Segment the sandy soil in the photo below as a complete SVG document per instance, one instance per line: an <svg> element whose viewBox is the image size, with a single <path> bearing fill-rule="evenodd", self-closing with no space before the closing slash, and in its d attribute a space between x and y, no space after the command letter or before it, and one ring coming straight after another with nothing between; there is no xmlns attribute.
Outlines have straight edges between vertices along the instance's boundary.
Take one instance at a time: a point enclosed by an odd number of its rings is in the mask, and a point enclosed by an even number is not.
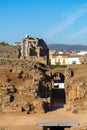
<svg viewBox="0 0 87 130"><path fill-rule="evenodd" d="M61 109L57 109L59 110L49 112L44 114L33 114L25 115L9 114L1 114L0 117L0 128L4 128L3 129L5 128L5 130L39 130L42 128L38 126L38 122L44 121L61 120L73 120L80 121L78 122L82 125L87 124L87 114L85 113L74 114L68 111L67 111L63 108Z"/></svg>

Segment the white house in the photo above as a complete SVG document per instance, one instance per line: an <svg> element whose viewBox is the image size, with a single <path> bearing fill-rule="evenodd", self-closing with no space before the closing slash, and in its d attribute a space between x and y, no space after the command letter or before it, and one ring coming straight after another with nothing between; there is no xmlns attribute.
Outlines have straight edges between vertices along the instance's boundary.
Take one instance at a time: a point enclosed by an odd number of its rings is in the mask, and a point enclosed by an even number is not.
<svg viewBox="0 0 87 130"><path fill-rule="evenodd" d="M81 51L76 54L78 55L87 55L87 51Z"/></svg>
<svg viewBox="0 0 87 130"><path fill-rule="evenodd" d="M79 61L80 56L76 55L70 55L68 58L68 64L81 64L80 59Z"/></svg>

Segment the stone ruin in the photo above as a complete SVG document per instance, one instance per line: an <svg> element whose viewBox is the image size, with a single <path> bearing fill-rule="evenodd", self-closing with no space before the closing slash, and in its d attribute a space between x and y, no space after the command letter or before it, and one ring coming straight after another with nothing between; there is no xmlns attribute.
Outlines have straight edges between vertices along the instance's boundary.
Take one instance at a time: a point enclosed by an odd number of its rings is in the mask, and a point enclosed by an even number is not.
<svg viewBox="0 0 87 130"><path fill-rule="evenodd" d="M50 106L51 100L52 79L52 74L49 72L51 72L47 66L41 63L37 62L30 61L26 59L18 59L20 60L12 59L0 59L0 112L22 112L31 113L44 112L48 111ZM76 71L70 68L66 68L66 71L62 69L63 70L55 70L55 72L58 72L64 74L65 78L64 82L65 86L65 97L66 103L64 106L67 111L72 111L73 113L82 112L87 112L87 94L86 81L84 81L85 77L81 77L84 79L79 78L78 75L75 78Z"/></svg>
<svg viewBox="0 0 87 130"><path fill-rule="evenodd" d="M4 59L0 61L0 112L3 113L9 113L7 112L14 113L21 113L23 112L28 114L31 113L41 113L46 111L50 102L49 103L50 91L50 80L48 80L47 81L47 77L50 79L49 76L50 75L47 75L47 70L48 72L47 66L41 63L29 62L26 60L21 60L23 59L17 60L6 60Z"/></svg>
<svg viewBox="0 0 87 130"><path fill-rule="evenodd" d="M39 56L37 57L42 56L47 56L48 54L48 49L46 44L43 39L35 38L30 38L29 35L26 35L25 39L22 40L22 46L21 44L22 53L22 57L24 57L28 58L30 56Z"/></svg>
<svg viewBox="0 0 87 130"><path fill-rule="evenodd" d="M36 38L32 38L27 35L26 35L25 39L22 40L21 44L16 45L16 46L11 45L7 45L3 46L5 45L0 45L0 58L3 59L21 59L19 58L23 59L26 58L30 61L40 62L44 64L49 64L49 50L44 40L42 39Z"/></svg>
<svg viewBox="0 0 87 130"><path fill-rule="evenodd" d="M40 62L40 60L39 58L43 58L41 59L46 61L46 64L48 64L49 56L49 50L46 44L43 39L36 38L32 38L28 36L30 35L26 35L25 39L22 40L21 47L21 57L24 58L29 58L27 59L32 58L34 57L34 60L36 56L37 60L38 58ZM43 59L44 56L45 59Z"/></svg>
<svg viewBox="0 0 87 130"><path fill-rule="evenodd" d="M87 83L83 81L85 80L81 81L83 80L77 77L78 78L74 78L75 76L75 72L71 69L67 68L69 69L66 69L66 75L65 73L66 77L65 84L66 98L66 102L65 106L66 110L71 111L74 113L83 112L87 112L87 91L86 84L84 83ZM84 80L84 77L83 78Z"/></svg>
<svg viewBox="0 0 87 130"><path fill-rule="evenodd" d="M15 46L7 45L3 46L5 45L0 45L0 58L4 59L3 58L7 59L8 57L8 59L11 58L16 59L20 58L20 46Z"/></svg>

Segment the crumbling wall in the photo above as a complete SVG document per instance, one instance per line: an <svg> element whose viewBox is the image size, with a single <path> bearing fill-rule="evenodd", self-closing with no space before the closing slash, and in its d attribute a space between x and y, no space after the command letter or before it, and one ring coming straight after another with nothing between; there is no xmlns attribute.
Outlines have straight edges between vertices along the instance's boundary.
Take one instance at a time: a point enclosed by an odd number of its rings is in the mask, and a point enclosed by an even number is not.
<svg viewBox="0 0 87 130"><path fill-rule="evenodd" d="M19 58L20 56L20 46L13 46L7 45L3 46L5 45L0 45L0 58Z"/></svg>
<svg viewBox="0 0 87 130"><path fill-rule="evenodd" d="M44 93L49 92L49 86L47 85L51 83L46 79L47 75L45 72L47 71L47 67L44 65L40 63L32 62L30 62L26 60L18 60L4 59L2 60L1 58L0 63L0 112L18 112L35 113L41 113L46 111L47 107L47 98L45 94L43 97L43 90L44 88Z"/></svg>
<svg viewBox="0 0 87 130"><path fill-rule="evenodd" d="M77 70L73 71L73 69L68 69L70 68L66 69L66 74L65 87L66 99L66 103L65 107L67 111L68 110L69 111L70 109L73 113L82 112L82 111L87 112L87 89L86 84L85 77L82 77L82 79L80 78L81 74L80 75L78 74L77 76L76 71ZM84 75L86 74L84 73L83 73Z"/></svg>
<svg viewBox="0 0 87 130"><path fill-rule="evenodd" d="M21 47L19 46L9 46L11 45L7 46L9 45L6 46L0 45L0 59L17 59L21 58ZM44 64L49 64L47 63L48 61L47 57L43 56L44 57L39 56L41 57L35 56L30 56L27 58L29 61L30 62L40 62Z"/></svg>
<svg viewBox="0 0 87 130"><path fill-rule="evenodd" d="M48 63L47 58L48 57L44 57L32 56L28 56L30 57L26 58L27 60L35 62L40 62L46 65L48 64L47 61Z"/></svg>

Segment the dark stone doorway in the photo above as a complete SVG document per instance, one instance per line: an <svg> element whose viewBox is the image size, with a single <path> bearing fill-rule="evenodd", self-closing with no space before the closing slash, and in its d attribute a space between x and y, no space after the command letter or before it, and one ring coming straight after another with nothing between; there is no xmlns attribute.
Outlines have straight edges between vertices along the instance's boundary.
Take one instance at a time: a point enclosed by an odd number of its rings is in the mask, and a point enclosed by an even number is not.
<svg viewBox="0 0 87 130"><path fill-rule="evenodd" d="M66 101L65 100L65 89L54 89L53 87L52 91L52 95L51 104L51 110L55 110L59 108L63 108Z"/></svg>

